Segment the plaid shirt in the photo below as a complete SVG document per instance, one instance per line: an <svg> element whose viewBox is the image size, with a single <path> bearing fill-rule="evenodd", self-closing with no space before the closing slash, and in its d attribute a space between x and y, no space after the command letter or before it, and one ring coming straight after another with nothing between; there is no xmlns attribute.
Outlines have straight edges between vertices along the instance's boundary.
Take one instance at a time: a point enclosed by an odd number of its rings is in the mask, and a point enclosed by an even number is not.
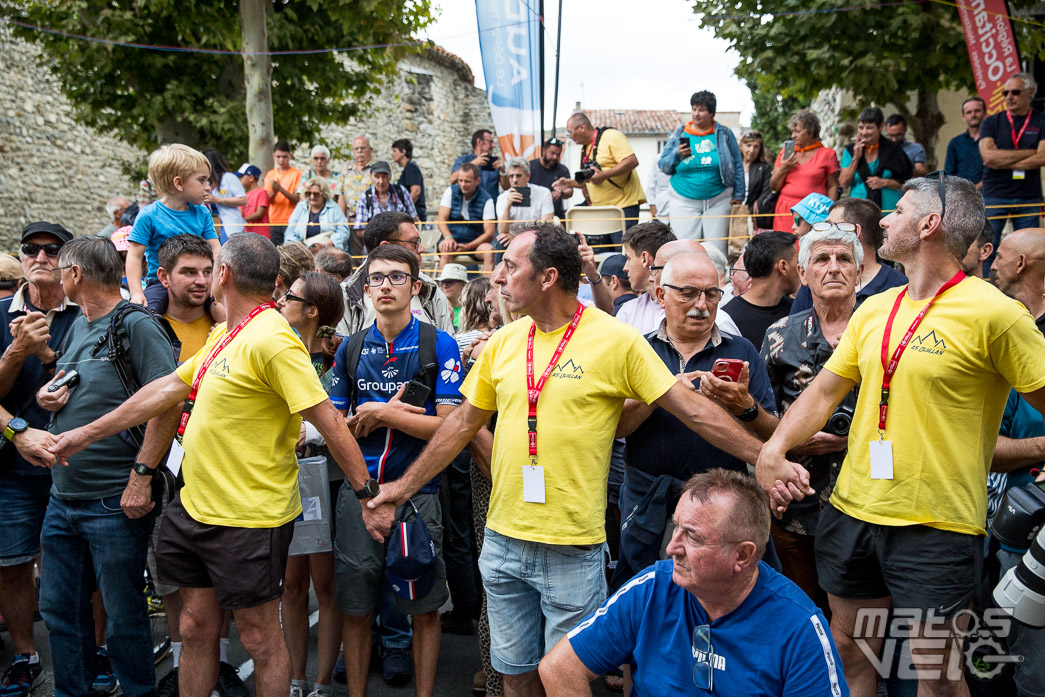
<svg viewBox="0 0 1045 697"><path fill-rule="evenodd" d="M415 206L409 193L405 188L397 184L390 184L386 201L383 206L380 202L373 186L367 188L357 200L355 210L355 222L354 229L359 230L364 229L367 223L378 213L392 211L404 212L417 220L417 214Z"/></svg>
<svg viewBox="0 0 1045 697"><path fill-rule="evenodd" d="M352 165L340 174L340 186L338 194L345 198L346 208L346 215L349 219L353 218L357 203L362 194L371 186L371 164L367 164L362 171L358 171Z"/></svg>

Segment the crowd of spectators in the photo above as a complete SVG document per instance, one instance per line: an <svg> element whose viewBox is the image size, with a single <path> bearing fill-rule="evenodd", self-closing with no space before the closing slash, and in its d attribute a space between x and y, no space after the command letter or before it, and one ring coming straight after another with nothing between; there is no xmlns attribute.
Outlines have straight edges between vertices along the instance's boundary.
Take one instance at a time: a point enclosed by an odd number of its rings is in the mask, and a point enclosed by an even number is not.
<svg viewBox="0 0 1045 697"><path fill-rule="evenodd" d="M0 697L27 697L44 674L33 633L36 567L56 694L182 697L250 697L228 656L231 623L252 660L258 697L328 697L339 679L353 697L364 695L373 652L386 682L434 694L442 633L479 634L479 665L470 689L492 695L586 695L593 679L638 694L856 695L969 694L965 674L981 678L962 641L994 584L1022 555L987 535L1007 491L1033 482L1045 452L1045 232L1036 226L1045 149L1032 76L1019 74L1005 84L1006 111L986 118L976 98L962 105L967 130L948 147L946 169L928 175L925 147L907 140L907 119L868 107L841 158L820 142L816 115L799 110L775 163L760 133L737 137L715 120L716 98L707 91L691 96L692 121L673 131L658 161L649 222L639 222L638 160L623 134L574 113L566 132L582 149L580 178L561 165L563 143L553 136L535 159L497 157L492 132L479 129L455 164L436 216L437 247L428 251L424 181L409 139L392 144L399 181L364 136L354 140L352 167L334 172L327 147L315 146L307 174L292 166L290 143L276 142L271 172L246 163L233 173L220 152L167 144L149 156L149 185L157 200L112 198L104 234L78 237L58 223L36 220L22 230L18 257L0 256L0 444L0 531L0 609L16 653L0 687ZM592 205L619 205L631 220L608 254L556 222L575 189ZM1043 695L1045 631L1024 625L996 638L1017 660L1013 684L991 683L990 694ZM145 579L168 619L174 667L161 677L154 673ZM754 214L753 235L737 255L727 245L730 211L742 205ZM316 674L309 675L309 589L318 602ZM908 619L901 630L866 621L890 610ZM986 200L1014 223L1006 238Z"/></svg>

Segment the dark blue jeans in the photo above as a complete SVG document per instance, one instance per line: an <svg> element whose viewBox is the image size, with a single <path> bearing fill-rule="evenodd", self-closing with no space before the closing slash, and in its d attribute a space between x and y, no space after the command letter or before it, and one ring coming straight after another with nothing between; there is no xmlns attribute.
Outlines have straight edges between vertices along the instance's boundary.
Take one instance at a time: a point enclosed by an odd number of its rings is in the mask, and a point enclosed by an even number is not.
<svg viewBox="0 0 1045 697"><path fill-rule="evenodd" d="M129 519L120 507L121 495L91 500L63 500L52 496L45 516L42 537L42 561L40 609L48 630L57 697L83 697L91 692L91 684L95 676L95 643L91 596L96 587L100 589L107 614L107 638L108 654L124 695L135 697L155 694L155 677L150 624L143 592L148 543L154 523L154 514L138 519Z"/></svg>
<svg viewBox="0 0 1045 697"><path fill-rule="evenodd" d="M1007 219L1011 219L1013 230L1019 230L1028 228L1039 227L1041 208L1025 204L1042 203L1042 199L1022 199L991 197L985 196L986 213L993 231L993 243L995 251L985 260L983 269L984 277L989 277L989 271L1001 240L1001 234Z"/></svg>

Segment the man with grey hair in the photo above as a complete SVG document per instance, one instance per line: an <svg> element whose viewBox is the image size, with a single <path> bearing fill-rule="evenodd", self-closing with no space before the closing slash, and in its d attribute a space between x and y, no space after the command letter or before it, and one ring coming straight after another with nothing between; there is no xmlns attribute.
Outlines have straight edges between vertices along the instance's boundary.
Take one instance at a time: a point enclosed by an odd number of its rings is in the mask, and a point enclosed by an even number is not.
<svg viewBox="0 0 1045 697"><path fill-rule="evenodd" d="M254 660L258 697L284 697L289 690L289 653L280 628L279 606L288 551L294 524L302 509L297 486L297 464L294 450L302 416L324 436L330 454L346 473L346 484L365 502L380 489L369 476L357 444L320 383L304 346L271 303L280 258L271 242L258 235L236 235L222 248L213 275L213 293L226 309L227 323L213 332L202 350L172 373L148 383L117 408L110 404L102 417L61 434L51 452L67 462L91 444L185 404L178 428L186 453L182 465L186 484L165 511L156 551L159 580L179 587L183 604L179 690L181 697L207 697L217 682L219 663L218 643L225 609L232 610L245 649ZM363 508L364 524L377 540L392 522L392 506ZM76 266L64 270L63 282L77 283Z"/></svg>
<svg viewBox="0 0 1045 697"><path fill-rule="evenodd" d="M984 167L982 183L982 192L994 232L993 247L997 251L1006 221L1010 219L1014 230L1036 227L1040 224L1040 208L1032 204L1042 202L1040 169L1045 163L1045 115L1031 108L1031 102L1038 87L1033 76L1027 73L1017 73L1008 79L1002 91L1005 99L1005 110L985 118L980 126L978 146ZM994 258L993 252L983 263L984 277L988 274Z"/></svg>
<svg viewBox="0 0 1045 697"><path fill-rule="evenodd" d="M799 272L805 285L812 293L812 307L783 318L768 328L761 352L772 387L777 411L784 414L821 370L837 345L857 305L857 288L865 252L851 224L836 224L818 224L800 240ZM773 522L772 536L778 550L784 574L800 587L826 612L828 608L826 596L819 587L814 556L814 539L820 512L826 504L846 453L849 416L855 403L855 391L846 397L842 407L825 427L791 452L790 457L810 471L810 483L819 495L791 504L781 519ZM863 199L853 199L862 203L873 204Z"/></svg>
<svg viewBox="0 0 1045 697"><path fill-rule="evenodd" d="M987 506L987 477L1010 385L1034 408L1045 413L1045 341L1025 307L982 280L964 276L959 263L984 223L983 199L969 180L941 174L907 181L896 209L881 221L886 234L881 256L904 264L910 284L872 296L852 316L833 355L785 415L757 461L756 476L771 493L773 512L779 517L791 502L816 494L804 476L796 480L784 456L823 428L847 394L861 384L848 435L848 451L827 505L820 514L815 549L819 585L829 594L833 632L853 694L874 695L879 676L868 654L883 650L883 635L867 636L867 613L884 616L891 605L903 611L911 624L911 648L921 694L968 695L962 674L960 634L968 624L968 609L981 576ZM893 666L893 655L884 655L878 666Z"/></svg>
<svg viewBox="0 0 1045 697"><path fill-rule="evenodd" d="M497 228L494 248L503 252L514 237L510 229L512 221L551 221L554 216L554 206L550 190L544 187L529 184L530 174L530 166L528 161L521 157L510 157L506 163L507 178L511 187L498 195L496 200ZM504 254L498 254L496 258L497 263Z"/></svg>
<svg viewBox="0 0 1045 697"><path fill-rule="evenodd" d="M136 697L155 693L151 630L142 586L147 549L155 520L154 477L174 434L180 409L172 404L153 415L143 435L140 429L106 435L52 469L52 488L41 537L42 556L40 609L48 628L56 694L88 695L98 664L110 660L124 694ZM86 424L118 407L135 389L161 380L175 371L174 349L163 327L148 310L129 303L120 295L124 264L111 241L102 236L73 239L61 248L57 270L67 297L83 312L69 328L53 379L37 392L36 403L53 414L49 430L56 434ZM82 621L95 587L100 590L108 617L105 648L95 653L94 623ZM110 351L116 333L126 335L123 350Z"/></svg>
<svg viewBox="0 0 1045 697"><path fill-rule="evenodd" d="M111 222L96 234L103 236L108 237L119 228L123 226L122 219L123 214L132 204L128 199L122 196L118 196L109 200L105 206L106 213L110 216Z"/></svg>

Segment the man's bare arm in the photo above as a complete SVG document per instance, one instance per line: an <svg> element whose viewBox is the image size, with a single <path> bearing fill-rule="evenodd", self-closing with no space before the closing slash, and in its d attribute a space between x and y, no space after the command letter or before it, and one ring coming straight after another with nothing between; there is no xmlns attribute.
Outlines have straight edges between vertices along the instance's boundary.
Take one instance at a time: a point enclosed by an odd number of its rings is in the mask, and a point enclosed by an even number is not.
<svg viewBox="0 0 1045 697"><path fill-rule="evenodd" d="M1025 468L1045 461L1045 436L1015 439L999 435L995 448L991 465L991 472L1010 472Z"/></svg>
<svg viewBox="0 0 1045 697"><path fill-rule="evenodd" d="M548 697L590 697L592 693L590 684L597 676L583 664L572 647L567 637L563 637L541 661L538 668L540 677Z"/></svg>

